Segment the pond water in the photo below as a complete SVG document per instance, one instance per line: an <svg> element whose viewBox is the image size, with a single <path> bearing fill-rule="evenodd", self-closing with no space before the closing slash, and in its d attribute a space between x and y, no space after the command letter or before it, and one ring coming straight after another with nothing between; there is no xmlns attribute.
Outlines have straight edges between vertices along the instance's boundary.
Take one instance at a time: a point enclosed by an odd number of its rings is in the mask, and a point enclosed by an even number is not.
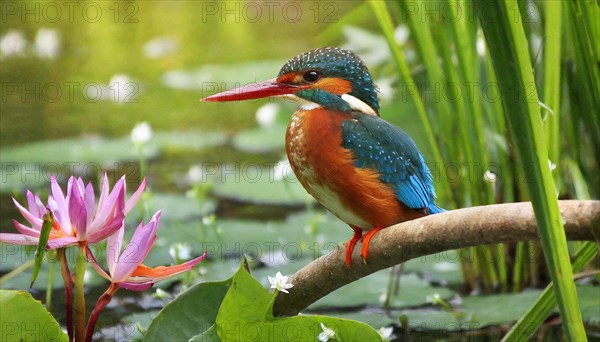
<svg viewBox="0 0 600 342"><path fill-rule="evenodd" d="M222 89L274 77L287 59L309 49L327 45L347 45L363 49L375 66L374 73L381 78L390 72L384 40L363 29L377 30L368 7L361 2L347 1L222 2L212 1L162 1L61 3L15 1L2 3L1 62L2 95L0 125L0 208L0 232L14 232L10 221L20 217L12 204L12 195L23 204L25 188L46 194L50 174L59 174L63 183L71 173L95 182L105 169L113 181L125 173L132 188L140 182L141 172L148 177L150 194L127 221L131 227L160 208L165 212L156 247L148 258L149 265L172 264L177 251L184 260L206 248L214 251L193 275L181 277L182 283L164 282L157 287L167 292L164 299L154 291L137 295L121 290L99 323L103 338L125 340L140 337L136 323L146 329L152 316L182 288L199 281L222 280L231 276L243 255L251 256L254 276L266 285L267 276L279 271L288 275L350 237L351 232L344 224L320 210L299 185L285 164L283 141L285 125L296 104L283 102L269 107L266 100L217 104L200 103L198 99ZM392 310L384 310L381 303L387 292L391 270L382 271L314 304L312 311L362 320L377 328L394 324L399 339L400 316L417 323L413 337L433 340L448 338L497 338L509 322L516 320L536 296L495 299L511 301L517 308L504 315L481 310L492 302L468 302L463 306L474 329L460 325L466 320L430 304L427 297L436 294L459 305L463 281L456 255L445 255L410 262L406 265L399 292L392 296ZM22 249L17 252L2 244L1 275L32 259L32 250ZM133 126L145 121L153 128L153 138L139 149L128 138ZM63 324L61 280L55 271L52 311ZM420 126L409 115L389 116L419 141ZM106 283L90 274L88 301L90 310ZM2 288L27 289L30 273L26 272L3 283ZM38 298L43 298L48 275L46 265L32 292ZM384 117L390 112L410 113L410 104L396 103L383 108ZM265 253L264 245L277 244L273 254ZM260 107L263 113L258 122L255 114Z"/></svg>

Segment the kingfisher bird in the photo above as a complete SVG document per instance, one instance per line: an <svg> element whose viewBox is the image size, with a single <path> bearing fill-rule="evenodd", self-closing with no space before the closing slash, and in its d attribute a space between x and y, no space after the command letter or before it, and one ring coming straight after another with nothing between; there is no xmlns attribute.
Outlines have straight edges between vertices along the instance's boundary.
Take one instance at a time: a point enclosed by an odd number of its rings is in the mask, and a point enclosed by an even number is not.
<svg viewBox="0 0 600 342"><path fill-rule="evenodd" d="M354 233L347 245L345 253L345 263L350 267L353 251L357 243L362 240L361 256L366 263L369 243L373 235L380 230L391 225L444 211L434 203L436 198L431 173L414 141L400 129L379 116L378 90L364 62L352 51L331 47L325 47L306 52L291 59L282 68L276 78L223 92L201 99L206 102L236 101L276 96L290 96L304 103L293 115L286 132L286 151L292 170L307 192L332 213L351 227Z"/></svg>

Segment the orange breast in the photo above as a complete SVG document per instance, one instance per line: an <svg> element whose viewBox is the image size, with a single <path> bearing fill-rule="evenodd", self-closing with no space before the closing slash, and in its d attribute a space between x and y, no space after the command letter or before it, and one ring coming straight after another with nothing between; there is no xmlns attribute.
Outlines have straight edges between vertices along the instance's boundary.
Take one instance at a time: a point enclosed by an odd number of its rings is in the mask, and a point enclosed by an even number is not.
<svg viewBox="0 0 600 342"><path fill-rule="evenodd" d="M286 136L286 150L292 169L306 190L320 203L340 219L349 224L367 230L377 227L386 227L396 223L421 217L423 214L410 209L397 200L392 188L380 181L379 174L376 170L355 167L352 152L342 147L342 134L341 125L344 120L350 120L350 116L320 108L310 110L299 110L292 117Z"/></svg>

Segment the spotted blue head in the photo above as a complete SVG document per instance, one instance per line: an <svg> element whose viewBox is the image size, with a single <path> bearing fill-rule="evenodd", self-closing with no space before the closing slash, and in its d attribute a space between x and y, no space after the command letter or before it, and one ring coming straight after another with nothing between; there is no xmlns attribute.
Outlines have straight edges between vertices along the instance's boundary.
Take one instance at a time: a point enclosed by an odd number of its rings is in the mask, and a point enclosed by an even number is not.
<svg viewBox="0 0 600 342"><path fill-rule="evenodd" d="M325 47L306 52L289 60L282 68L275 79L231 90L205 98L204 101L230 101L251 99L281 95L293 95L331 110L347 113L353 111L357 111L378 116L379 106L377 95L377 89L369 72L364 63L357 55L350 51L331 47Z"/></svg>

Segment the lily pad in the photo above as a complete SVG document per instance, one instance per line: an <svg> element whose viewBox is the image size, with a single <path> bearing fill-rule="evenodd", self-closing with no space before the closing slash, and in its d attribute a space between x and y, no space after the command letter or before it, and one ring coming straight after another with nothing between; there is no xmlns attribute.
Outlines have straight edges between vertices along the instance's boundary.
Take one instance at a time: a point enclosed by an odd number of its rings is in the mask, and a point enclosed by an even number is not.
<svg viewBox="0 0 600 342"><path fill-rule="evenodd" d="M256 153L261 153L283 151L285 144L286 127L282 125L276 125L269 127L263 127L242 131L235 135L232 142L234 147L240 151Z"/></svg>
<svg viewBox="0 0 600 342"><path fill-rule="evenodd" d="M192 236L199 237L202 242L202 249L207 251L209 258L213 258L223 260L228 258L246 256L252 259L257 259L270 266L284 267L288 264L299 263L303 265L309 261L338 248L339 243L346 240L351 232L349 228L331 215L317 211L309 213L292 215L286 221L219 220L215 230L192 223L181 226L168 236L169 240L173 238L181 239L180 235L184 235L189 240Z"/></svg>
<svg viewBox="0 0 600 342"><path fill-rule="evenodd" d="M119 161L135 161L139 159L138 153L134 145L129 139L129 137L123 137L115 139L110 139L98 136L86 136L78 138L70 138L48 141L36 142L14 147L3 149L0 154L0 160L4 163L10 162L31 163L39 163L41 169L48 169L54 167L72 168L76 169L80 168L84 169L93 167L97 169ZM144 156L148 158L156 156L159 151L155 148L143 148ZM97 163L95 166L89 163Z"/></svg>
<svg viewBox="0 0 600 342"><path fill-rule="evenodd" d="M139 152L128 136L116 138L109 138L98 136L84 136L77 138L70 138L38 142L7 148L0 150L0 192L8 192L21 191L26 188L35 189L49 183L51 175L59 175L72 172L76 174L89 175L97 174L106 168L127 168L116 163L128 161L136 163L139 159ZM142 149L143 156L148 159L156 157L162 150L196 150L223 145L227 142L228 138L224 132L176 131L172 132L158 132Z"/></svg>
<svg viewBox="0 0 600 342"><path fill-rule="evenodd" d="M381 306L384 302L388 287L390 274L389 268L375 273L367 277L360 279L333 292L308 307L312 310L317 310L320 308L337 307L377 306ZM420 306L428 303L427 297L438 293L442 299L448 299L454 296L455 292L449 289L433 287L427 282L419 278L415 274L401 275L399 291L397 295L393 295L390 300L390 306L396 308Z"/></svg>
<svg viewBox="0 0 600 342"><path fill-rule="evenodd" d="M228 139L228 135L224 132L184 131L176 131L172 132L157 132L147 144L149 148L155 148L160 150L167 149L192 150L199 150L205 148L221 146L227 143Z"/></svg>
<svg viewBox="0 0 600 342"><path fill-rule="evenodd" d="M216 202L209 200L205 200L201 206L195 198L179 194L171 193L149 193L149 196L144 196L129 215L127 223L137 226L143 216L149 217L159 210L161 210L161 225L167 222L183 222L196 219L197 220L208 214L213 213L216 209Z"/></svg>
<svg viewBox="0 0 600 342"><path fill-rule="evenodd" d="M243 202L248 202L257 204L278 205L303 205L314 200L304 189L294 176L287 177L282 179L274 179L272 168L265 168L251 163L249 166L241 168L228 176L221 182L214 183L214 192L217 196Z"/></svg>
<svg viewBox="0 0 600 342"><path fill-rule="evenodd" d="M233 64L215 64L205 65L195 70L174 70L166 72L162 77L165 84L170 88L207 91L207 84L216 84L216 82L227 82L228 86L223 88L230 89L234 87L254 82L273 77L273 65L283 65L284 60L262 60L264 61L248 62ZM219 92L227 89L214 89L213 93ZM212 95L212 93L206 93L201 96L207 96Z"/></svg>
<svg viewBox="0 0 600 342"><path fill-rule="evenodd" d="M68 336L61 329L58 323L46 309L26 291L18 291L0 290L0 325L2 328L0 334L2 341L68 341Z"/></svg>
<svg viewBox="0 0 600 342"><path fill-rule="evenodd" d="M415 272L420 274L424 277L428 279L444 285L449 284L462 284L464 281L460 263L460 259L457 249L420 257L407 261L404 265L406 272Z"/></svg>
<svg viewBox="0 0 600 342"><path fill-rule="evenodd" d="M459 320L456 316L446 311L430 308L422 308L424 309L404 310L395 315L399 317L403 315L406 316L407 320L408 329L412 331L443 331L448 332L473 329L473 324Z"/></svg>
<svg viewBox="0 0 600 342"><path fill-rule="evenodd" d="M584 323L591 326L600 327L600 286L589 286L577 286L577 288L582 316Z"/></svg>
<svg viewBox="0 0 600 342"><path fill-rule="evenodd" d="M466 316L465 321L478 324L477 328L481 328L485 326L505 324L513 322L519 319L533 304L541 293L541 290L529 290L519 293L501 294L481 296L470 296L463 298L462 308L460 310L465 312Z"/></svg>

